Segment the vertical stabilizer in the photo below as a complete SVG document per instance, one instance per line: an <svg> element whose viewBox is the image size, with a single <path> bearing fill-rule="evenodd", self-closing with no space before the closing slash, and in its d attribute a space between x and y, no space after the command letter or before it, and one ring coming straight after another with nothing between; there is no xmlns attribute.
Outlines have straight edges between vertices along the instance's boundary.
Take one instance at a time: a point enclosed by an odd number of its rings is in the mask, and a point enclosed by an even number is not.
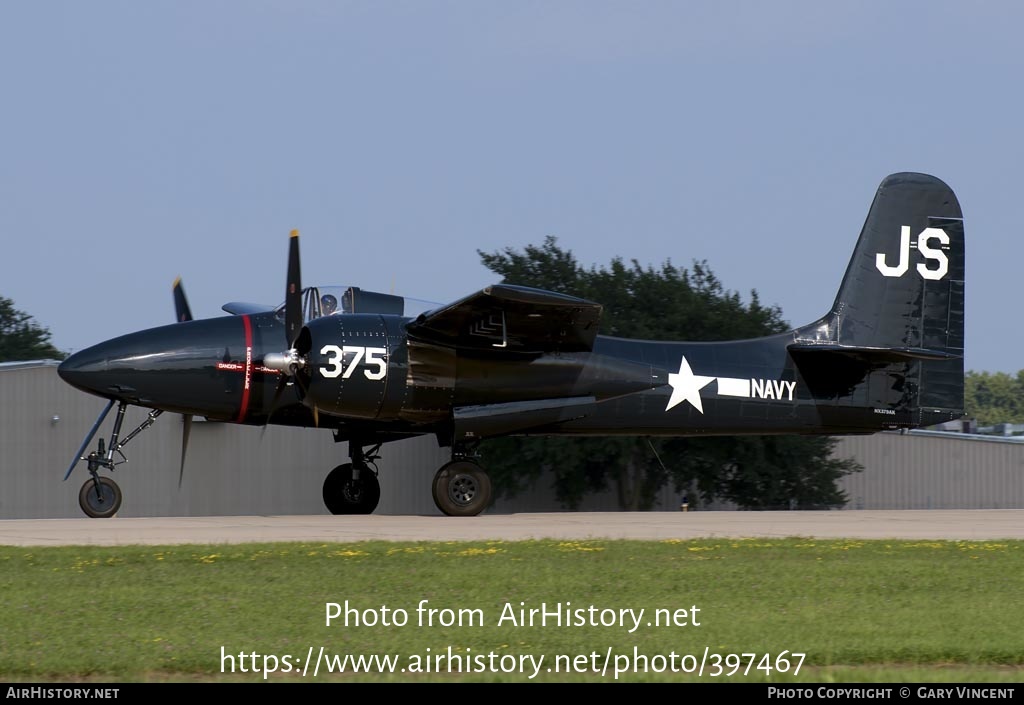
<svg viewBox="0 0 1024 705"><path fill-rule="evenodd" d="M855 360L876 376L874 398L883 406L894 388L900 390L898 407L913 411L922 418L958 418L963 412L964 297L964 225L960 206L951 188L933 176L917 173L899 173L888 176L879 186L837 296L829 313L816 323L798 329L790 350L798 356L826 352ZM810 364L821 369L820 359Z"/></svg>

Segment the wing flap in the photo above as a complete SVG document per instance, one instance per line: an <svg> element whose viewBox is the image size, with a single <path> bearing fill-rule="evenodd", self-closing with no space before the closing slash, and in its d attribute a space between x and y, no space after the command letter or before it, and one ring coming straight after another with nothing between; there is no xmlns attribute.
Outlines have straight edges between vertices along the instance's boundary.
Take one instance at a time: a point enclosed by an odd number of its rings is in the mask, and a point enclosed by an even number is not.
<svg viewBox="0 0 1024 705"><path fill-rule="evenodd" d="M488 287L446 306L426 312L407 324L408 335L432 343L465 349L537 353L552 352L578 352L591 351L598 331L602 308L600 304L584 299L539 289L503 284Z"/></svg>

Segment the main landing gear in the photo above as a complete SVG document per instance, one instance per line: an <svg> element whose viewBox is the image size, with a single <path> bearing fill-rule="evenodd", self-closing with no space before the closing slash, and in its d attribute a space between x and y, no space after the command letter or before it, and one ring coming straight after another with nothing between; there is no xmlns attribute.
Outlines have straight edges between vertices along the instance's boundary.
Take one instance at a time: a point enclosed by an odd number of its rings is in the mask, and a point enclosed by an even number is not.
<svg viewBox="0 0 1024 705"><path fill-rule="evenodd" d="M335 467L327 476L323 485L323 501L329 512L336 515L369 514L376 510L380 497L380 486L375 461L379 459L380 442L365 452L361 443L349 440L350 462ZM492 496L492 485L486 471L474 461L471 453L464 448L458 446L452 454L452 460L441 467L436 473L432 483L432 494L435 504L442 513L449 516L476 516L489 506Z"/></svg>
<svg viewBox="0 0 1024 705"><path fill-rule="evenodd" d="M86 456L82 455L115 402L111 400L100 415L80 447L64 478L66 480L77 463L81 460L86 460L90 476L81 487L79 494L80 507L87 516L95 518L106 518L113 517L121 506L122 498L122 491L113 479L99 476L98 472L101 467L114 471L114 467L128 461L120 450L139 433L153 424L156 418L162 414L163 410L152 410L141 424L121 441L119 437L127 407L127 402L120 401L108 448L102 436L98 442L97 449ZM114 452L120 456L120 460L114 460Z"/></svg>
<svg viewBox="0 0 1024 705"><path fill-rule="evenodd" d="M477 516L490 505L492 498L492 485L488 474L476 461L479 441L455 443L452 447L451 461L445 464L436 472L432 485L432 494L435 504L442 513L449 516Z"/></svg>
<svg viewBox="0 0 1024 705"><path fill-rule="evenodd" d="M332 514L371 514L382 496L376 461L380 459L380 443L367 451L362 450L362 445L356 441L349 441L348 454L351 461L338 466L329 472L324 483L324 503ZM475 516L489 506L492 493L489 477L484 469L473 460L471 452L461 446L452 453L452 460L443 464L436 472L431 489L435 504L442 513L451 516Z"/></svg>
<svg viewBox="0 0 1024 705"><path fill-rule="evenodd" d="M376 454L382 444L378 444L365 453L360 444L350 442L350 463L339 465L330 472L325 480L322 493L325 505L332 514L371 514L376 508L380 498L380 489L375 462L380 456Z"/></svg>
<svg viewBox="0 0 1024 705"><path fill-rule="evenodd" d="M435 475L432 486L432 493L435 504L447 516L475 516L482 512L490 503L492 492L491 482L486 472L476 463L467 459L454 459L440 468Z"/></svg>

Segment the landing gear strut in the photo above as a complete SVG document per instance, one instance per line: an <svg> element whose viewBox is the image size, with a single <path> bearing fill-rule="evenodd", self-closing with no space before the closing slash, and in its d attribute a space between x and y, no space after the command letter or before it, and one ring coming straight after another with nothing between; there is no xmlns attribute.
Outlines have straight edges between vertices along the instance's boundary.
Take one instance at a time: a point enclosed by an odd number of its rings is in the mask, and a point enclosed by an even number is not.
<svg viewBox="0 0 1024 705"><path fill-rule="evenodd" d="M82 455L115 402L111 400L101 413L80 447L74 460L64 476L65 481L80 460L85 460L91 477L84 483L79 492L80 507L87 516L95 518L106 518L113 517L121 506L122 493L116 482L111 478L99 476L98 472L101 467L106 468L113 472L115 466L128 462L121 449L139 433L153 424L156 418L162 414L163 410L152 410L141 424L121 441L119 437L128 404L122 401L118 405L117 413L108 448L101 436L96 449L87 456ZM114 460L114 452L120 456L120 460Z"/></svg>
<svg viewBox="0 0 1024 705"><path fill-rule="evenodd" d="M380 458L377 454L380 443L364 453L361 445L350 441L350 458L352 462L337 466L328 474L323 486L323 499L328 511L335 515L348 514L370 514L376 509L380 498L380 488L375 461Z"/></svg>

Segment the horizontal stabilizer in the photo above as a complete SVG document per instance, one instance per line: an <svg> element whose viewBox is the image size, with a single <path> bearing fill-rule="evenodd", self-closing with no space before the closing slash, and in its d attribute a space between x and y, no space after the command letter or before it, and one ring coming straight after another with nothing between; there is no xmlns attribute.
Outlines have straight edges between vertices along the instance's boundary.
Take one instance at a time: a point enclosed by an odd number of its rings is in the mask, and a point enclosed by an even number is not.
<svg viewBox="0 0 1024 705"><path fill-rule="evenodd" d="M826 352L844 354L852 357L883 362L902 362L918 360L943 360L960 359L963 355L943 350L906 347L869 347L822 343L792 343L786 347L790 352Z"/></svg>

